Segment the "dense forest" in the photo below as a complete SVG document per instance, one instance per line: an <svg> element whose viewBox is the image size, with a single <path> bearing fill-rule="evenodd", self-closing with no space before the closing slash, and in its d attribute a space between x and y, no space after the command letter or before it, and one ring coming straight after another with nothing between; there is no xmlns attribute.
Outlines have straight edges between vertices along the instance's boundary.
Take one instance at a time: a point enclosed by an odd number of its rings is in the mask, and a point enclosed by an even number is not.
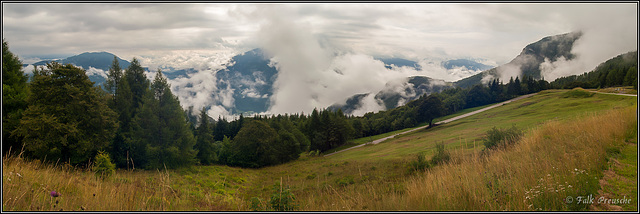
<svg viewBox="0 0 640 214"><path fill-rule="evenodd" d="M3 151L24 149L24 156L51 162L67 162L72 165L87 166L95 156L101 152L107 153L118 168L139 169L174 168L199 164L205 165L216 164L254 168L284 163L298 158L304 152L322 153L340 146L352 139L370 136L415 126L422 123L432 124L435 118L470 108L503 101L522 95L552 88L565 88L576 86L589 88L622 85L632 85L637 88L637 52L633 55L635 64L629 63L623 55L608 61L593 71L579 76L560 78L552 83L527 76L512 78L505 84L497 78L486 85L477 84L469 88L449 88L439 93L425 94L403 106L358 117L343 114L342 110L314 109L309 115L301 114L245 117L241 114L238 120L228 121L224 118L212 119L203 108L198 117L193 117L193 108L183 110L177 97L171 91L166 78L159 69L153 81L148 81L138 60L134 57L128 68L121 68L116 57L110 67L105 88L95 87L84 70L69 64L63 65L53 62L41 68L34 68L34 75L28 84L19 58L9 51L7 43L3 39Z"/></svg>
<svg viewBox="0 0 640 214"><path fill-rule="evenodd" d="M596 67L593 71L584 73L579 75L573 75L559 78L551 83L553 88L566 88L566 89L578 87L587 88L600 88L620 86L633 86L633 88L637 90L637 82L638 71L637 67L638 63L638 52L635 51L617 56Z"/></svg>

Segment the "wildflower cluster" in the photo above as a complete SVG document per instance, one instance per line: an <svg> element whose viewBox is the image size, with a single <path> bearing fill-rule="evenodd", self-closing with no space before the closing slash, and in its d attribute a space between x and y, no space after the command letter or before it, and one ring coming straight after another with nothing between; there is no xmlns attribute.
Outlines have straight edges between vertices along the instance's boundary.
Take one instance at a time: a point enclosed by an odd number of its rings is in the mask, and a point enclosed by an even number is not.
<svg viewBox="0 0 640 214"><path fill-rule="evenodd" d="M577 175L584 174L589 175L587 174L589 173L584 170L580 170L576 168L572 171L571 172L572 174Z"/></svg>
<svg viewBox="0 0 640 214"><path fill-rule="evenodd" d="M552 174L548 174L542 177L537 180L537 185L525 191L524 202L528 204L527 209L537 211L546 210L550 210L551 206L557 205L552 202L558 201L557 198L564 198L568 191L574 192L574 186L565 180L562 184L557 178L556 180ZM574 175L588 174L585 170L574 169L570 172Z"/></svg>

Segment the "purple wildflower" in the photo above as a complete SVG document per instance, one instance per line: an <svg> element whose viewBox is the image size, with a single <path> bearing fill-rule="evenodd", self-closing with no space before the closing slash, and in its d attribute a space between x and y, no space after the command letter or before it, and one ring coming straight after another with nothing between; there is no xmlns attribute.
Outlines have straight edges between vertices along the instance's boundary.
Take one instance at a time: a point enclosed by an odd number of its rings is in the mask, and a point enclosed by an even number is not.
<svg viewBox="0 0 640 214"><path fill-rule="evenodd" d="M60 193L59 193L55 191L51 191L50 195L53 197L57 197L60 196Z"/></svg>

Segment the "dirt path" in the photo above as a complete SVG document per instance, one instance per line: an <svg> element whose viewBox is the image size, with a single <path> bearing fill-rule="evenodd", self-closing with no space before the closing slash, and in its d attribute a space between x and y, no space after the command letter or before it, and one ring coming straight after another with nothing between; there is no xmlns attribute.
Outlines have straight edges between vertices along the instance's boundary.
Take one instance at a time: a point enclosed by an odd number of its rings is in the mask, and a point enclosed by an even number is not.
<svg viewBox="0 0 640 214"><path fill-rule="evenodd" d="M470 116L489 110L503 105L508 103L526 98L533 96L538 93L533 93L525 95L509 100L496 104L471 112L458 116L449 119L434 123L436 125L447 123L463 118ZM360 147L370 144L377 144L394 137L421 129L427 128L429 125L418 127L407 131L382 138L366 143L355 146L341 150L328 154L324 155L325 157L330 156L334 154Z"/></svg>
<svg viewBox="0 0 640 214"><path fill-rule="evenodd" d="M637 95L630 94L626 94L612 93L607 93L601 92L589 91L593 93L606 94L614 95L629 96L636 96L637 98Z"/></svg>

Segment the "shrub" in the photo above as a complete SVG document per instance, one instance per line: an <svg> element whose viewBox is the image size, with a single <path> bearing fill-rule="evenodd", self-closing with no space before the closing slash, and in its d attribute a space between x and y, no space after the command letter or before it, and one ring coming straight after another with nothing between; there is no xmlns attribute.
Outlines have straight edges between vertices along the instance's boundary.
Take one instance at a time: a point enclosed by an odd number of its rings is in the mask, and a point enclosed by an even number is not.
<svg viewBox="0 0 640 214"><path fill-rule="evenodd" d="M436 146L437 153L431 158L431 164L434 165L442 164L448 162L450 159L450 154L449 152L445 150L445 146L444 143L437 143Z"/></svg>
<svg viewBox="0 0 640 214"><path fill-rule="evenodd" d="M104 153L103 151L99 151L95 158L95 163L92 169L97 177L104 179L110 176L115 173L115 164L112 163L110 158L108 154Z"/></svg>
<svg viewBox="0 0 640 214"><path fill-rule="evenodd" d="M408 168L409 172L419 171L423 171L429 168L430 166L429 162L426 160L424 152L421 152L416 155L416 160L412 161L408 164Z"/></svg>
<svg viewBox="0 0 640 214"><path fill-rule="evenodd" d="M309 175L305 178L310 179L314 179L318 176L316 175L318 174L314 173Z"/></svg>
<svg viewBox="0 0 640 214"><path fill-rule="evenodd" d="M355 182L353 177L351 176L346 176L346 177L336 180L336 184L339 186L343 186L343 187L348 185L350 184L354 184Z"/></svg>
<svg viewBox="0 0 640 214"><path fill-rule="evenodd" d="M311 157L318 156L322 155L321 154L320 150L313 150L309 151L308 155Z"/></svg>
<svg viewBox="0 0 640 214"><path fill-rule="evenodd" d="M262 210L263 205L262 204L262 200L260 198L256 197L252 197L250 200L250 205L249 209L252 211L262 211L263 209Z"/></svg>
<svg viewBox="0 0 640 214"><path fill-rule="evenodd" d="M523 131L514 126L508 129L498 129L495 127L487 131L487 135L483 142L486 149L492 149L500 147L505 147L505 146L513 144L519 140L523 136Z"/></svg>
<svg viewBox="0 0 640 214"><path fill-rule="evenodd" d="M276 183L273 187L273 193L269 202L269 204L274 211L293 211L297 206L295 203L295 196L291 193L289 188L283 188L282 184L280 183Z"/></svg>

